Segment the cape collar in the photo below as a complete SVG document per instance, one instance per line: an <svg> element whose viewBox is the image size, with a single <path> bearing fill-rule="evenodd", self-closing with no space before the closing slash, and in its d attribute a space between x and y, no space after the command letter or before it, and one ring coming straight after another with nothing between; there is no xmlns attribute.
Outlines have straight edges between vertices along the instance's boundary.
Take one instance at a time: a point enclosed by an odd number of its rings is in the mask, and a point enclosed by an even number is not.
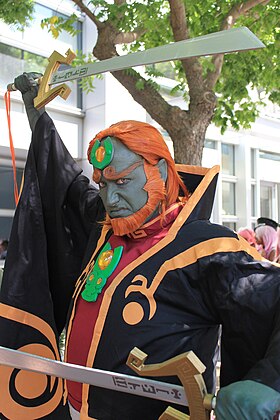
<svg viewBox="0 0 280 420"><path fill-rule="evenodd" d="M142 226L134 232L127 235L129 237L134 239L146 237L151 235L155 235L156 233L161 231L165 228L172 224L179 214L182 209L183 205L181 202L179 202L172 205L166 210L165 217L163 221L161 220L160 215L154 218Z"/></svg>

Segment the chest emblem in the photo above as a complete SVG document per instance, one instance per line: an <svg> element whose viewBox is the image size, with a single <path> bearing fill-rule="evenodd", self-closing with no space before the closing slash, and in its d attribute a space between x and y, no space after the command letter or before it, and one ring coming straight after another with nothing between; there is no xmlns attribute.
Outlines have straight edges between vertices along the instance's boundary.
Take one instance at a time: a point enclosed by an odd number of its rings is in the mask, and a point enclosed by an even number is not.
<svg viewBox="0 0 280 420"><path fill-rule="evenodd" d="M102 290L106 283L108 278L113 272L117 266L119 262L122 255L123 250L123 246L120 246L112 250L110 244L107 242L100 253L92 269L87 276L86 281L85 288L81 295L83 299L89 302L95 302Z"/></svg>

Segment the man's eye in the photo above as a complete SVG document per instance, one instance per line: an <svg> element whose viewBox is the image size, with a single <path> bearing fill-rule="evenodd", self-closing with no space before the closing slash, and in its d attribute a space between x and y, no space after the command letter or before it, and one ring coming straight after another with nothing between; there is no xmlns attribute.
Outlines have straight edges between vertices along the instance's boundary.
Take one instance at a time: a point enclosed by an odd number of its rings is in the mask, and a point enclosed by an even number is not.
<svg viewBox="0 0 280 420"><path fill-rule="evenodd" d="M127 178L121 178L117 180L116 179L116 184L119 185L123 185L128 183L129 181L129 179Z"/></svg>

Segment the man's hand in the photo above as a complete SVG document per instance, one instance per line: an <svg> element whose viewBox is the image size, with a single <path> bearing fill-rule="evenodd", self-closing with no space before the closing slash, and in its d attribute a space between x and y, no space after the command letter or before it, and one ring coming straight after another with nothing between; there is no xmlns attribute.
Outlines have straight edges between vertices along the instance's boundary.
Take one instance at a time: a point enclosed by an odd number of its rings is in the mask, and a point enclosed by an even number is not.
<svg viewBox="0 0 280 420"><path fill-rule="evenodd" d="M280 408L280 393L267 386L257 382L249 380L236 382L223 388L221 388L217 395L215 413L217 420L272 420L275 414Z"/></svg>
<svg viewBox="0 0 280 420"><path fill-rule="evenodd" d="M22 97L24 102L30 126L33 132L37 121L44 111L44 108L37 110L34 106L34 99L38 93L38 84L37 80L43 75L41 73L31 72L29 73L25 73L15 78L14 83L15 87L22 93Z"/></svg>
<svg viewBox="0 0 280 420"><path fill-rule="evenodd" d="M23 94L24 94L31 91L37 95L38 89L38 79L43 76L41 73L33 72L29 72L31 73L24 73L21 75L15 78L14 83L15 87Z"/></svg>

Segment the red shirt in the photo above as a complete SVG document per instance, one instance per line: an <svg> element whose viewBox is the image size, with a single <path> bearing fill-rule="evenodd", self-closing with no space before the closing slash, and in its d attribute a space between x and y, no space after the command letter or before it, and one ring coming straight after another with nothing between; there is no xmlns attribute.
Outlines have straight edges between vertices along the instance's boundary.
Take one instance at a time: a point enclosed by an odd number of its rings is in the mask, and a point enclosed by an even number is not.
<svg viewBox="0 0 280 420"><path fill-rule="evenodd" d="M92 339L94 329L103 297L106 290L118 273L128 265L132 261L156 244L159 240L163 239L182 208L182 204L176 203L167 209L165 219L162 225L158 217L147 223L132 234L121 236L112 235L109 240L112 250L119 246L123 246L123 250L121 258L113 273L109 276L105 285L95 302L89 302L84 300L80 295L77 301L76 311L68 343L67 354L67 362L84 366L86 366L87 359ZM77 382L67 381L68 397L70 404L79 412L82 404L82 384Z"/></svg>

